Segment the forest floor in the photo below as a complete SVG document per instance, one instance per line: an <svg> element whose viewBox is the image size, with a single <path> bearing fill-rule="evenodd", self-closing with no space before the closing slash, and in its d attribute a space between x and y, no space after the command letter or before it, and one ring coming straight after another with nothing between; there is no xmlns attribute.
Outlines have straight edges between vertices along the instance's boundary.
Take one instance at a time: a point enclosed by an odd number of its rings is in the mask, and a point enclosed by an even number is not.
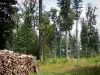
<svg viewBox="0 0 100 75"><path fill-rule="evenodd" d="M90 58L84 59L86 58L82 59L68 59L68 60L63 58L61 59L62 58L58 59L60 58L56 59L49 59L43 62L39 62L40 74L39 75L100 75L100 57L93 57L95 58ZM31 74L33 75L37 75L38 74Z"/></svg>

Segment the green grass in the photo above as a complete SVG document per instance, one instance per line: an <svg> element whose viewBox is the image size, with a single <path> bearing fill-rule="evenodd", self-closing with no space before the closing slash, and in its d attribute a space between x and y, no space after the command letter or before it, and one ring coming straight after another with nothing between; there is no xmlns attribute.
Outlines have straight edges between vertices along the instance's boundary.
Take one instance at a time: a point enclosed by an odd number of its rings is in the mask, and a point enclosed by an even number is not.
<svg viewBox="0 0 100 75"><path fill-rule="evenodd" d="M67 59L69 60L62 58L63 59L56 58L58 59L49 59L43 62L37 62L39 63L40 73L39 75L100 75L100 57L96 57L94 58L90 58L84 59L86 58L82 59ZM34 75L38 75L36 74L31 74Z"/></svg>

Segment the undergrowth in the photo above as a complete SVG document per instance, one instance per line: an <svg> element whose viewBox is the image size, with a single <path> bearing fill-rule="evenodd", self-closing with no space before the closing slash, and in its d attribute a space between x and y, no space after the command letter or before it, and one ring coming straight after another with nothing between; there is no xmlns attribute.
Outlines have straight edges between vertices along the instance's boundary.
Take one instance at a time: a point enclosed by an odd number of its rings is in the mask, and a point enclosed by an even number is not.
<svg viewBox="0 0 100 75"><path fill-rule="evenodd" d="M73 59L68 59L62 58L52 59L48 59L42 62L38 61L40 69L40 74L39 75L100 75L100 56L92 58ZM38 74L31 74L33 75L37 75Z"/></svg>

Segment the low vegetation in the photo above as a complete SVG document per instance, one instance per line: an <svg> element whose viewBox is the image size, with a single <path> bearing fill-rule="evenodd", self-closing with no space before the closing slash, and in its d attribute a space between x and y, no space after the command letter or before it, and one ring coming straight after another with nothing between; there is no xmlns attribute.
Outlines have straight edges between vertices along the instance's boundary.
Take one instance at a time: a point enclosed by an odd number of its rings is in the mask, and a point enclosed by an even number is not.
<svg viewBox="0 0 100 75"><path fill-rule="evenodd" d="M100 56L98 57L90 58L76 59L69 59L67 60L63 58L64 59L50 59L46 60L43 62L38 62L39 64L40 70L40 74L38 75L100 75L100 70L99 72L100 68Z"/></svg>

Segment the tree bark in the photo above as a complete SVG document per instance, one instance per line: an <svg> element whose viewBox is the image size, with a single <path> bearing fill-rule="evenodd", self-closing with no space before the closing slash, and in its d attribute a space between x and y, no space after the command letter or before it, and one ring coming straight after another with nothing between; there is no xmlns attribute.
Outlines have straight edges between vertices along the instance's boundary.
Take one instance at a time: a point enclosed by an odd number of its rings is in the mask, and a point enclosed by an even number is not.
<svg viewBox="0 0 100 75"><path fill-rule="evenodd" d="M60 33L60 59L62 57L61 53L62 47L62 39L61 30Z"/></svg>
<svg viewBox="0 0 100 75"><path fill-rule="evenodd" d="M78 18L76 21L76 48L77 54L77 58L79 58L79 52L78 41Z"/></svg>
<svg viewBox="0 0 100 75"><path fill-rule="evenodd" d="M69 41L70 53L70 58L72 58L71 53L72 49L71 51L72 47L71 42L71 38L70 29L69 31Z"/></svg>
<svg viewBox="0 0 100 75"><path fill-rule="evenodd" d="M68 58L68 43L67 34L67 30L65 31L66 41L66 50L65 48L66 52L66 58Z"/></svg>
<svg viewBox="0 0 100 75"><path fill-rule="evenodd" d="M43 61L43 34L40 28L39 29L39 57L40 61ZM39 0L39 24L42 25L42 0Z"/></svg>

